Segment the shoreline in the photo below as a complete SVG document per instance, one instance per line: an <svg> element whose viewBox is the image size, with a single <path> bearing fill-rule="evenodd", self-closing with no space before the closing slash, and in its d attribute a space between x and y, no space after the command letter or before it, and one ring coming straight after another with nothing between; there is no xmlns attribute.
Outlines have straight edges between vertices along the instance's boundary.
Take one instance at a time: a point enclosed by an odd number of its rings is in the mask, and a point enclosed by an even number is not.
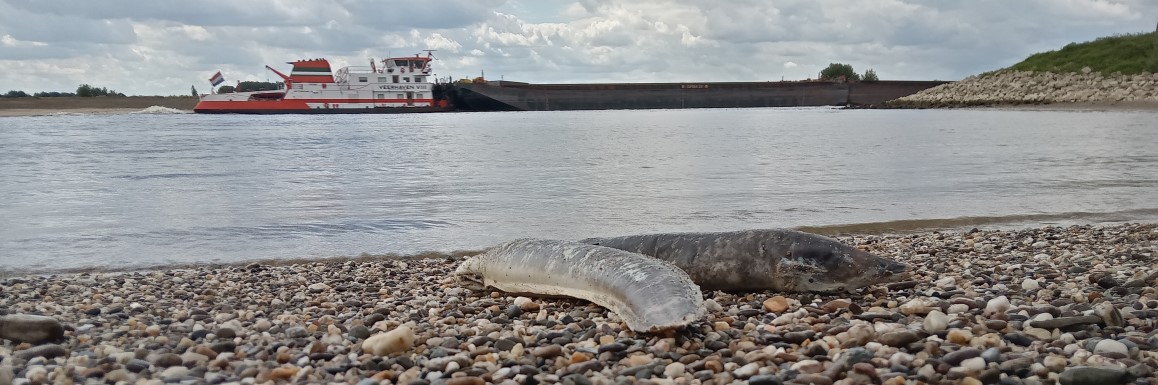
<svg viewBox="0 0 1158 385"><path fill-rule="evenodd" d="M1158 102L1065 102L1061 103L1023 104L1001 103L970 105L939 105L933 106L913 105L897 106L879 105L847 106L841 109L854 110L924 110L928 109L947 110L999 110L1024 111L1158 111ZM57 108L0 108L0 117L23 117L80 114L109 115L137 113L144 111L151 107L159 107L172 108L183 113L193 113L192 109L183 109L158 105L139 107L79 107Z"/></svg>
<svg viewBox="0 0 1158 385"><path fill-rule="evenodd" d="M869 105L863 106L851 106L846 109L893 110L999 110L1024 111L1158 111L1158 101L1130 101L1108 102L1077 102L1021 103L994 101L993 102L957 103L908 102L901 104Z"/></svg>
<svg viewBox="0 0 1158 385"><path fill-rule="evenodd" d="M913 265L910 280L873 287L854 294L740 293L704 292L710 310L704 320L669 336L630 333L616 315L582 300L537 298L460 289L449 276L463 255L441 255L418 259L365 258L279 265L267 263L110 273L82 273L0 278L0 312L50 315L65 325L64 341L39 346L0 340L0 380L58 382L67 378L77 382L348 383L512 384L528 381L607 384L642 381L659 384L779 383L822 384L1002 383L1031 384L1158 382L1153 371L1158 365L1158 223L840 236L845 242Z"/></svg>
<svg viewBox="0 0 1158 385"><path fill-rule="evenodd" d="M191 111L199 99L191 96L128 96L126 97L40 97L0 98L0 117L7 116L33 116L52 115L62 113L113 114L134 112L144 110L154 106L186 111Z"/></svg>

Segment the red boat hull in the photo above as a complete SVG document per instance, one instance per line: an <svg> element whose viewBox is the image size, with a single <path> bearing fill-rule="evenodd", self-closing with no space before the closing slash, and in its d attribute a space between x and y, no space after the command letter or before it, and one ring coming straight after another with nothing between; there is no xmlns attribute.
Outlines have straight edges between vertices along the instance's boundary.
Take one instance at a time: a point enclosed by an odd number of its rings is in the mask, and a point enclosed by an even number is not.
<svg viewBox="0 0 1158 385"><path fill-rule="evenodd" d="M261 100L239 101L200 101L194 108L194 112L198 113L221 114L369 114L402 113L441 112L449 111L449 108L436 106L410 107L376 107L354 108L311 108L308 103L325 103L325 100L290 99L288 100Z"/></svg>

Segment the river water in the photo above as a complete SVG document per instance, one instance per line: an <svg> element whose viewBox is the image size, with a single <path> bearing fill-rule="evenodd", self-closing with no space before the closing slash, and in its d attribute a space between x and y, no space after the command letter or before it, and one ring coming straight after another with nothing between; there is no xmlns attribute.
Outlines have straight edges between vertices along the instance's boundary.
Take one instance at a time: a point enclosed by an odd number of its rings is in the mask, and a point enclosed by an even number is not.
<svg viewBox="0 0 1158 385"><path fill-rule="evenodd" d="M1158 111L902 110L758 109L465 113L355 116L252 116L176 114L62 115L0 118L0 275L100 269L123 269L275 259L302 259L476 249L521 236L572 239L653 232L708 231L800 226L823 234L1158 220Z"/></svg>

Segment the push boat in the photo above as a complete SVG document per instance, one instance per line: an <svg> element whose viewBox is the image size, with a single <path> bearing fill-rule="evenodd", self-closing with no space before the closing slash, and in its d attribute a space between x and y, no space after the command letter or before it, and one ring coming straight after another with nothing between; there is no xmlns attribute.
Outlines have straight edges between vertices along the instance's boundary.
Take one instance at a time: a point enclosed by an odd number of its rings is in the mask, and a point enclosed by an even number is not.
<svg viewBox="0 0 1158 385"><path fill-rule="evenodd" d="M291 72L287 75L267 65L266 68L281 77L285 83L282 89L274 90L213 93L201 95L193 112L200 113L274 114L320 113L325 114L435 112L447 110L447 101L434 99L435 85L432 81L431 69L432 54L428 51L426 56L385 58L380 69L372 58L369 66L352 66L340 68L334 73L327 59L300 60L287 63L293 65Z"/></svg>

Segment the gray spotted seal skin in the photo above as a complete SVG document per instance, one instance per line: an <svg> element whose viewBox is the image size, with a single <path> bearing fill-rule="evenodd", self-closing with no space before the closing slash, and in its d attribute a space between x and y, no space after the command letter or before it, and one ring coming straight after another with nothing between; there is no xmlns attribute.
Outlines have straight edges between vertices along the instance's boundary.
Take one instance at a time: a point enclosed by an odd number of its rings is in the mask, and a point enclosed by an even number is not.
<svg viewBox="0 0 1158 385"><path fill-rule="evenodd" d="M702 233L671 233L583 239L583 243L600 245L646 255L669 262L684 270L702 289L732 291L770 290L789 292L850 292L861 287L893 281L903 277L908 265L871 254L827 237L793 230L775 229L762 229L730 232Z"/></svg>
<svg viewBox="0 0 1158 385"><path fill-rule="evenodd" d="M0 315L0 339L4 339L21 342L27 342L35 344L44 342L57 341L63 339L64 329L58 320L52 317L24 314Z"/></svg>
<svg viewBox="0 0 1158 385"><path fill-rule="evenodd" d="M609 309L625 321L629 328L638 332L656 332L680 328L703 317L704 309L701 291L685 272L668 263L649 257L616 249L571 241L532 239L520 239L497 245L461 263L455 273L459 284L469 289L480 290L491 287L505 292L544 296L567 296L586 300Z"/></svg>

